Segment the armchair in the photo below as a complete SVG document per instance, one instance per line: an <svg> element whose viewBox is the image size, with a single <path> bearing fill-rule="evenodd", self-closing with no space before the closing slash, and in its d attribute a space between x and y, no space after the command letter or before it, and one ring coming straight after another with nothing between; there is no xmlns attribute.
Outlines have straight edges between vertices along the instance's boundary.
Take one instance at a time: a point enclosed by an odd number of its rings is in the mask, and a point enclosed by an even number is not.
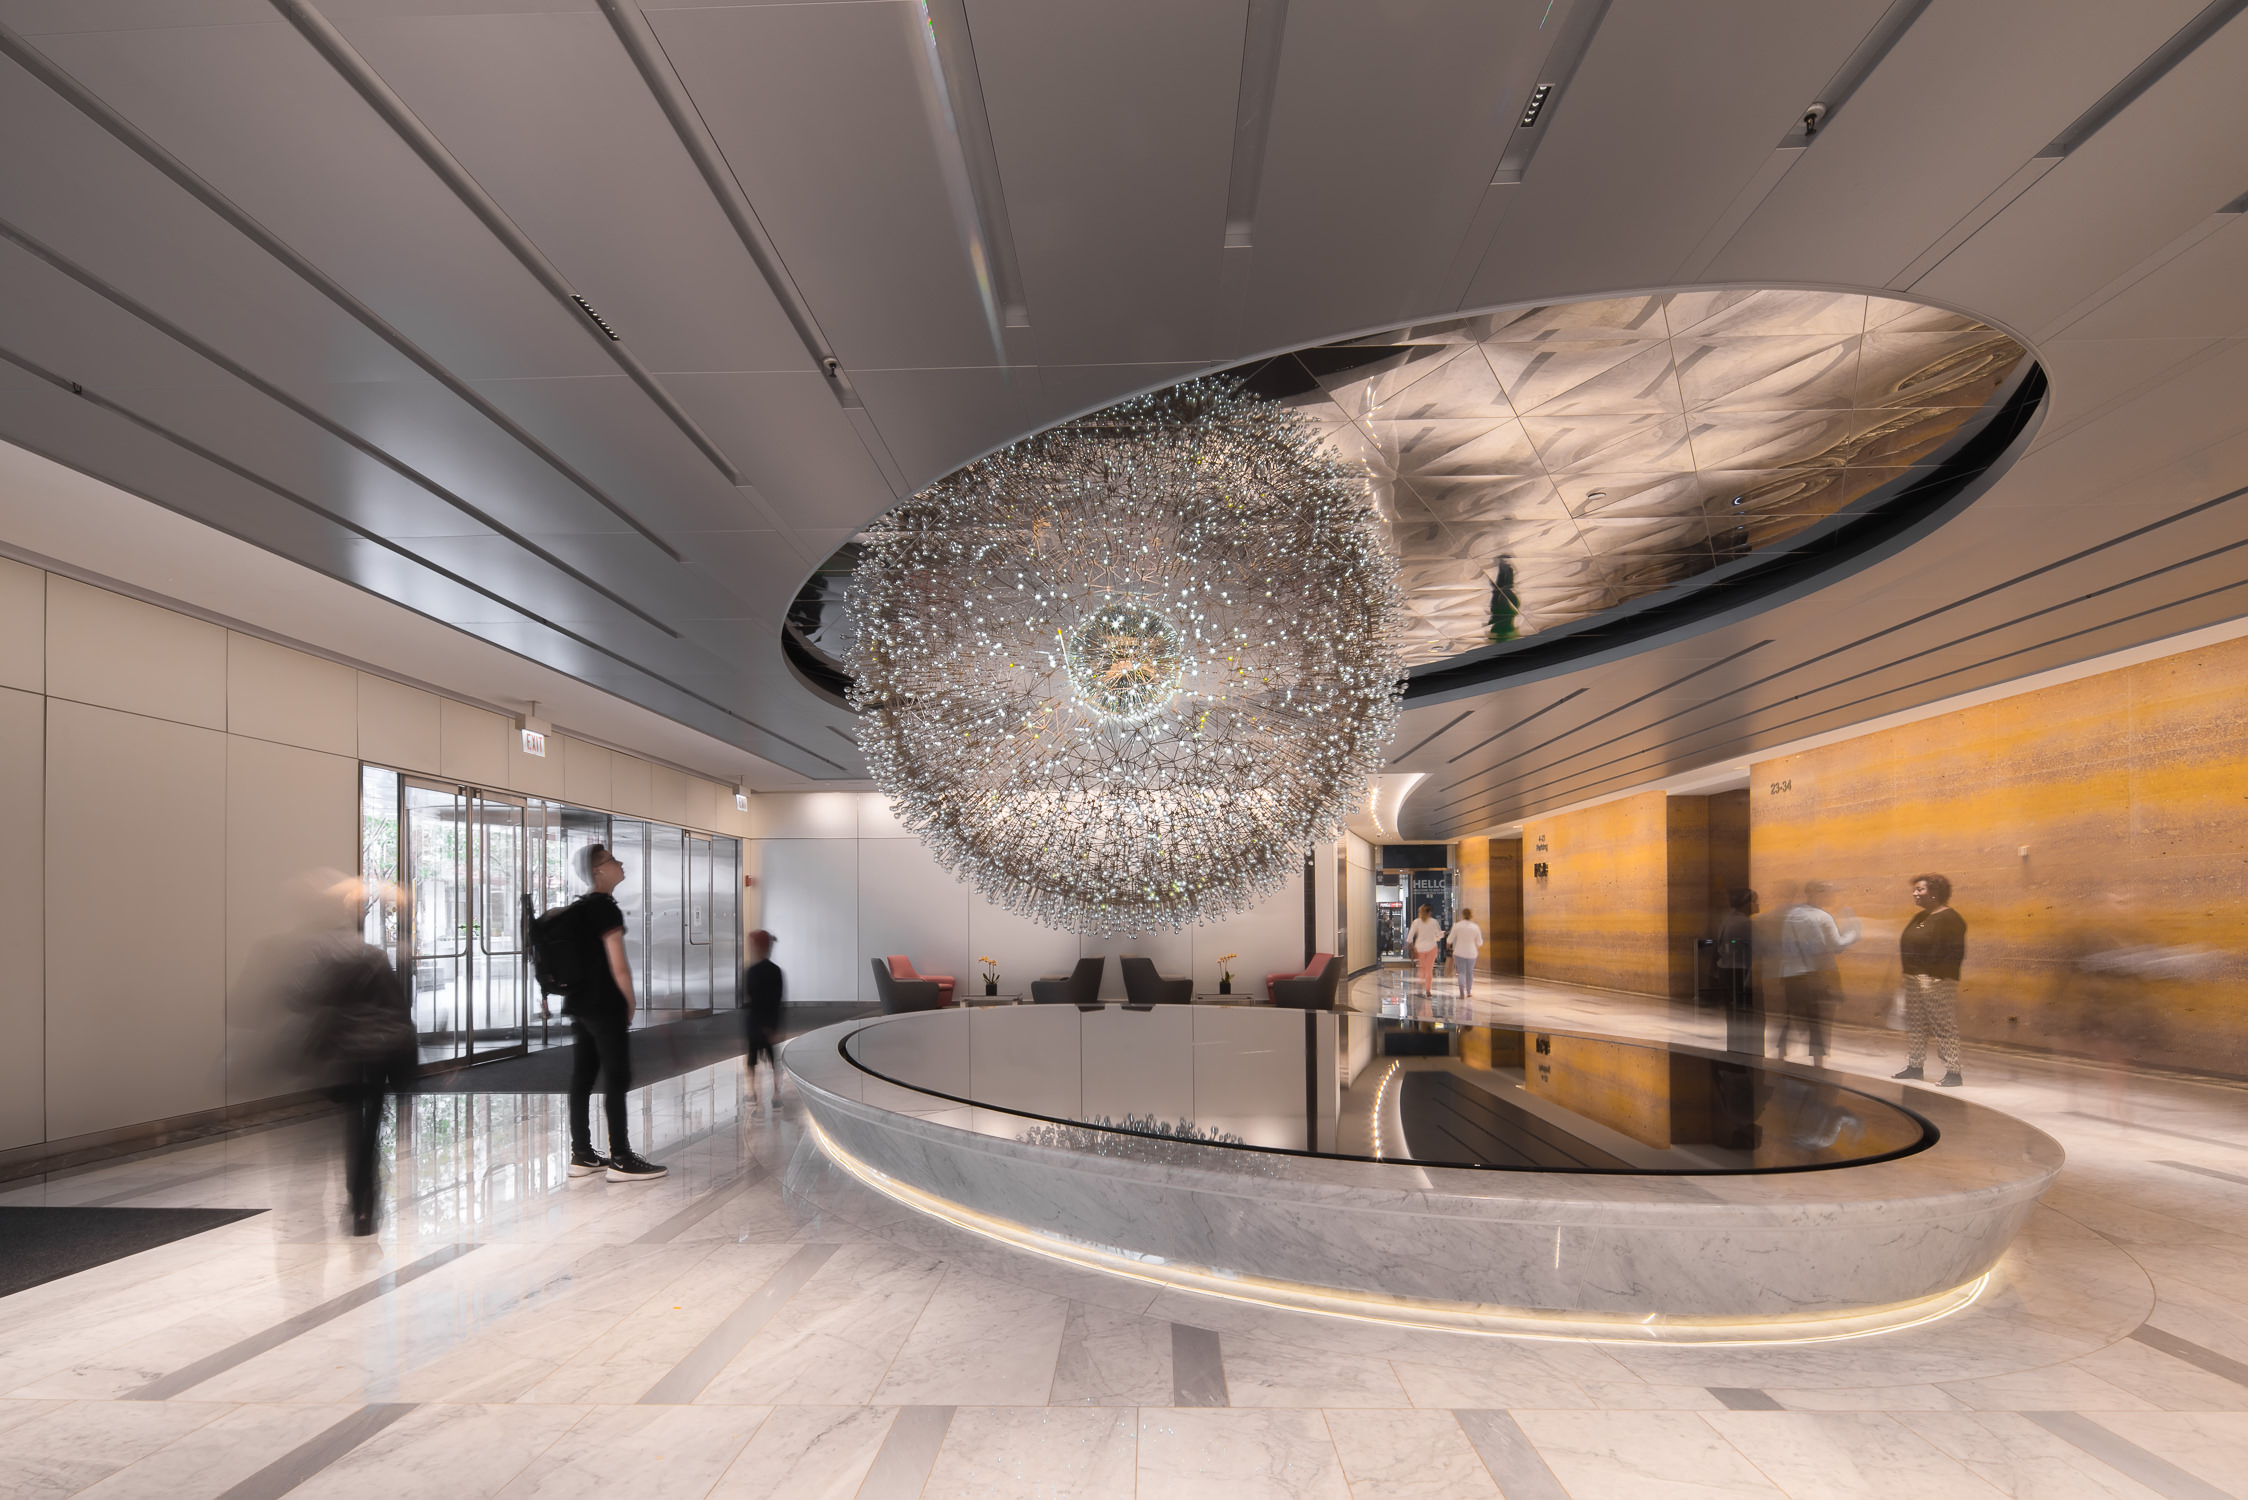
<svg viewBox="0 0 2248 1500"><path fill-rule="evenodd" d="M890 955L887 960L893 978L905 981L927 981L936 983L940 988L939 1005L948 1006L954 1003L955 982L952 976L919 975L908 957L901 955Z"/></svg>
<svg viewBox="0 0 2248 1500"><path fill-rule="evenodd" d="M940 1003L940 987L934 980L926 979L903 980L896 978L883 959L873 957L870 961L874 974L882 1013L889 1014L937 1009Z"/></svg>
<svg viewBox="0 0 2248 1500"><path fill-rule="evenodd" d="M1043 977L1032 982L1033 1003L1075 1003L1082 1006L1099 1004L1099 989L1105 961L1102 957L1080 958L1070 975Z"/></svg>
<svg viewBox="0 0 2248 1500"><path fill-rule="evenodd" d="M1127 956L1119 958L1128 1004L1141 1007L1162 1003L1179 1004L1191 1003L1193 996L1193 981L1189 978L1177 978L1159 975L1151 958Z"/></svg>
<svg viewBox="0 0 2248 1500"><path fill-rule="evenodd" d="M1311 1010L1334 1010L1341 973L1340 961L1334 954L1315 954L1305 969L1295 974L1267 975L1268 996L1274 1005Z"/></svg>

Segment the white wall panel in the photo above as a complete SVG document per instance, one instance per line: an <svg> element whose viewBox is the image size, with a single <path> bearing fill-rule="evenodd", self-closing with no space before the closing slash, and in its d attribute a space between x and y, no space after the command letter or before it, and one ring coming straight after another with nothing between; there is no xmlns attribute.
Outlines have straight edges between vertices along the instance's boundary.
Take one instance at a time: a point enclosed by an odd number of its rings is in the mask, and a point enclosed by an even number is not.
<svg viewBox="0 0 2248 1500"><path fill-rule="evenodd" d="M762 925L776 935L774 958L787 975L787 996L790 1001L858 1002L862 975L870 989L872 981L857 940L858 843L848 839L761 839L745 844L745 856L758 880Z"/></svg>
<svg viewBox="0 0 2248 1500"><path fill-rule="evenodd" d="M650 763L628 755L611 753L611 810L634 817L647 818L653 816L652 767Z"/></svg>
<svg viewBox="0 0 2248 1500"><path fill-rule="evenodd" d="M989 902L971 888L967 888L969 973L961 977L981 989L981 970L972 964L978 955L990 955L999 962L1001 993L1028 996L1035 978L1069 973L1082 953L1079 934L1050 929Z"/></svg>
<svg viewBox="0 0 2248 1500"><path fill-rule="evenodd" d="M759 794L751 799L752 836L763 838L855 838L858 834L859 794L840 792Z"/></svg>
<svg viewBox="0 0 2248 1500"><path fill-rule="evenodd" d="M48 1132L55 1139L221 1106L225 1098L225 736L214 731L51 698L48 716L46 865L47 1063Z"/></svg>
<svg viewBox="0 0 2248 1500"><path fill-rule="evenodd" d="M1268 973L1300 971L1304 964L1302 879L1299 867L1275 894L1249 910L1193 930L1194 975L1198 991L1215 990L1218 973L1217 956L1231 951L1240 955L1232 963L1236 993L1252 993L1266 999L1264 980Z"/></svg>
<svg viewBox="0 0 2248 1500"><path fill-rule="evenodd" d="M442 742L439 700L435 695L372 674L358 675L358 754L364 760L388 767L434 775L440 771Z"/></svg>
<svg viewBox="0 0 2248 1500"><path fill-rule="evenodd" d="M690 824L688 816L687 776L667 767L651 765L651 817L663 822L683 826Z"/></svg>
<svg viewBox="0 0 2248 1500"><path fill-rule="evenodd" d="M0 686L38 693L45 691L45 572L7 558L0 558Z"/></svg>
<svg viewBox="0 0 2248 1500"><path fill-rule="evenodd" d="M879 793L861 793L854 796L853 800L857 816L857 836L862 838L914 837L897 817L889 800Z"/></svg>
<svg viewBox="0 0 2248 1500"><path fill-rule="evenodd" d="M357 672L352 668L257 638L227 631L227 732L348 757L358 754Z"/></svg>
<svg viewBox="0 0 2248 1500"><path fill-rule="evenodd" d="M0 1049L0 1151L44 1139L44 895L43 862L45 700L37 694L0 689L0 824L10 835L10 855L0 861L0 1033L7 1041Z"/></svg>
<svg viewBox="0 0 2248 1500"><path fill-rule="evenodd" d="M918 972L952 976L960 987L981 982L968 953L968 890L940 867L917 839L855 840L859 852L857 915L861 1001L873 1004L879 997L866 959L901 954L909 958Z"/></svg>
<svg viewBox="0 0 2248 1500"><path fill-rule="evenodd" d="M578 740L565 738L560 741L564 770L564 800L577 805L598 810L607 810L614 806L611 770L611 751ZM550 744L550 758L555 752Z"/></svg>
<svg viewBox="0 0 2248 1500"><path fill-rule="evenodd" d="M301 1012L294 1008L292 992L318 934L342 925L343 902L319 894L353 870L356 860L358 807L356 760L242 737L227 740L226 869L227 1002L226 1006L227 1102L241 1103L293 1092L312 1084L303 1064Z"/></svg>
<svg viewBox="0 0 2248 1500"><path fill-rule="evenodd" d="M226 720L226 632L218 626L52 574L47 585L47 692L52 696L212 729L224 729Z"/></svg>
<svg viewBox="0 0 2248 1500"><path fill-rule="evenodd" d="M493 788L506 787L508 780L507 738L513 726L507 718L449 699L440 700L441 749L439 770L443 776L470 785Z"/></svg>

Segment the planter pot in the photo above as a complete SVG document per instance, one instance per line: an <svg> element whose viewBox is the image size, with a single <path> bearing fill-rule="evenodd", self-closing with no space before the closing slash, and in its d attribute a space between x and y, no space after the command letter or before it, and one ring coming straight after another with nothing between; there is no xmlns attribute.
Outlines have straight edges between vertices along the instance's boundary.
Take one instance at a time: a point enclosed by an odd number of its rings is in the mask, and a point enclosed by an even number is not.
<svg viewBox="0 0 2248 1500"><path fill-rule="evenodd" d="M1218 993L1228 995L1232 993L1232 983L1229 978L1220 981L1218 988Z"/></svg>
<svg viewBox="0 0 2248 1500"><path fill-rule="evenodd" d="M987 997L995 997L998 993L998 985L996 981L986 981L984 988L984 992Z"/></svg>

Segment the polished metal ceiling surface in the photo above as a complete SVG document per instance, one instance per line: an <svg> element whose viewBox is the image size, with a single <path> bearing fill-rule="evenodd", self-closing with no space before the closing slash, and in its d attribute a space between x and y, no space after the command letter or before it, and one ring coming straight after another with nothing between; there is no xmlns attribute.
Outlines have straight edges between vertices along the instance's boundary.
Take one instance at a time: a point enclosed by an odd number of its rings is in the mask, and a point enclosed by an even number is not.
<svg viewBox="0 0 2248 1500"><path fill-rule="evenodd" d="M1419 664L1586 619L1792 537L1928 465L1992 400L2026 356L2015 340L1964 315L1897 299L1800 290L1722 289L1556 304L1415 326L1272 361L1314 389L1284 399L1324 431L1340 457L1362 470L1389 526L1408 602L1407 660ZM1514 586L1493 634L1494 585L1503 562ZM1268 387L1287 377L1265 365L1251 379Z"/></svg>
<svg viewBox="0 0 2248 1500"><path fill-rule="evenodd" d="M895 499L1011 440L1143 390L1364 334L1673 289L1718 305L1740 288L1809 288L1952 308L2030 349L2052 384L2026 453L1954 517L1876 566L1732 616L1409 709L1392 759L1431 774L1398 815L1416 839L1477 831L1516 814L2242 613L2248 435L2248 14L2205 0L1830 0L930 0L662 5L630 0L0 0L0 438L652 710L709 737L707 774L781 786L861 778L849 716L790 672L781 621L807 576ZM1598 513L1532 432L1563 383L1640 392L1598 359L1508 367L1505 341L1476 345L1539 470L1463 476L1544 483L1552 528L1642 544L1651 577L1692 565L1673 514ZM1341 413L1402 429L1362 439L1447 536L1428 586L1462 591L1429 616L1432 641L1479 625L1479 569L1519 538L1453 504L1444 432L1406 442L1412 383ZM1620 507L1758 452L1701 453L1703 359L1680 376L1697 327L1661 311L1677 407L1692 461L1629 459ZM1523 577L1535 629L1641 582L1587 552L1574 595L1560 576ZM1873 401L1802 410L1846 445L1788 480L1846 494ZM1394 374L1467 358L1409 349ZM1635 344L1609 327L1548 343Z"/></svg>

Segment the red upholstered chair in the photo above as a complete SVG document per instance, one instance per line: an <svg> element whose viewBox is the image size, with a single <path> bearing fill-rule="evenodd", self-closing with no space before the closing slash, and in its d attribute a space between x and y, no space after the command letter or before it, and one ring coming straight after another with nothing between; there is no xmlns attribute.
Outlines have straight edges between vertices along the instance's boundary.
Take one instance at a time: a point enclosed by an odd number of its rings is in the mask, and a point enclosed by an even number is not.
<svg viewBox="0 0 2248 1500"><path fill-rule="evenodd" d="M887 960L892 977L901 980L922 980L935 982L939 987L939 1006L948 1006L954 1003L955 982L952 976L921 975L916 972L910 960L903 955L890 955Z"/></svg>
<svg viewBox="0 0 2248 1500"><path fill-rule="evenodd" d="M1297 980L1318 981L1325 976L1326 970L1334 955L1326 953L1319 953L1314 955L1303 970L1271 974L1266 977L1267 997L1271 1003L1281 1003L1282 993L1280 987L1285 981Z"/></svg>

